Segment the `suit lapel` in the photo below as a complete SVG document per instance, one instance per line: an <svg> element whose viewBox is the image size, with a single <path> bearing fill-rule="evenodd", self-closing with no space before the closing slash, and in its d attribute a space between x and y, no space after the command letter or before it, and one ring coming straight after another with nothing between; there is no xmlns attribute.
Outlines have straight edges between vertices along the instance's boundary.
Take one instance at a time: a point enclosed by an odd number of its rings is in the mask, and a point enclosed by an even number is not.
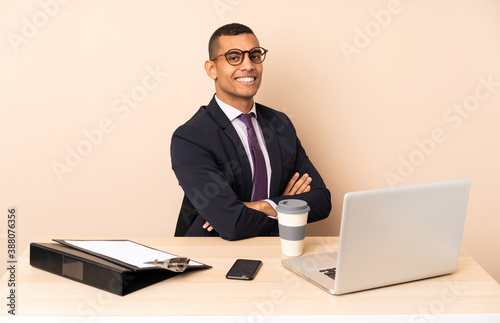
<svg viewBox="0 0 500 323"><path fill-rule="evenodd" d="M217 103L214 96L206 108L207 112L211 115L213 119L232 143L238 159L239 165L241 165L241 175L235 174L235 176L242 176L242 187L244 190L244 196L240 197L244 200L250 201L251 199L253 183L250 164L244 148L242 144L239 136L224 112L221 109ZM229 159L228 162L232 163Z"/></svg>

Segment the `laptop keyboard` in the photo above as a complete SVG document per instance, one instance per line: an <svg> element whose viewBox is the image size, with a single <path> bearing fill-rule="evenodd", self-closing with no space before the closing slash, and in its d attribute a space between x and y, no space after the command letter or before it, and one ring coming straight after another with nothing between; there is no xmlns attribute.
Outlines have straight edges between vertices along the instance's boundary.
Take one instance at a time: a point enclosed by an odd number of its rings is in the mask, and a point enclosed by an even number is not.
<svg viewBox="0 0 500 323"><path fill-rule="evenodd" d="M335 279L336 273L336 267L332 267L334 268L321 269L318 271L323 273L327 276L333 279Z"/></svg>

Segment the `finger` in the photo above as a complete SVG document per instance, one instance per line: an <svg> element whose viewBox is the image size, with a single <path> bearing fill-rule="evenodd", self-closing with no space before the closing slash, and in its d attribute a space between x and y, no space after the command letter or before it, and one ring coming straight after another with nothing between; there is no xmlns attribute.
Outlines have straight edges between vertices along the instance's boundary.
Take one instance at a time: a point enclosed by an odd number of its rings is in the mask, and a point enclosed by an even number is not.
<svg viewBox="0 0 500 323"><path fill-rule="evenodd" d="M307 183L307 179L309 178L308 174L304 174L301 178L297 180L290 191L290 193L291 195L300 194L308 184ZM300 193L299 190L302 190Z"/></svg>
<svg viewBox="0 0 500 323"><path fill-rule="evenodd" d="M299 177L299 173L295 173L288 183L287 184L285 188L283 196L288 194Z"/></svg>
<svg viewBox="0 0 500 323"><path fill-rule="evenodd" d="M207 229L210 225L208 221L206 221L202 227L204 228L202 229Z"/></svg>
<svg viewBox="0 0 500 323"><path fill-rule="evenodd" d="M210 226L207 228L207 232L208 230L209 232L213 230L213 228L214 227Z"/></svg>
<svg viewBox="0 0 500 323"><path fill-rule="evenodd" d="M297 191L296 194L300 194L306 192L310 190L310 183L312 182L312 178L310 177L309 176L306 180Z"/></svg>

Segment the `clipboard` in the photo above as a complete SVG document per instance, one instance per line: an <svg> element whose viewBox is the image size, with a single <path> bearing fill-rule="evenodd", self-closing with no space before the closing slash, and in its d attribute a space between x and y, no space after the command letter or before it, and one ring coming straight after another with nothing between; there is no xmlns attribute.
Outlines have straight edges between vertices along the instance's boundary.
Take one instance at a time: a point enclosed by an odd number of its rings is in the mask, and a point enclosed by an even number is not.
<svg viewBox="0 0 500 323"><path fill-rule="evenodd" d="M169 253L129 240L124 239L112 240L81 240L59 239L53 239L53 241L109 261L120 265L134 271L145 270L164 267L152 265L153 260L163 261L168 259L179 258L179 256ZM187 268L196 269L211 268L211 266L192 260L190 260Z"/></svg>

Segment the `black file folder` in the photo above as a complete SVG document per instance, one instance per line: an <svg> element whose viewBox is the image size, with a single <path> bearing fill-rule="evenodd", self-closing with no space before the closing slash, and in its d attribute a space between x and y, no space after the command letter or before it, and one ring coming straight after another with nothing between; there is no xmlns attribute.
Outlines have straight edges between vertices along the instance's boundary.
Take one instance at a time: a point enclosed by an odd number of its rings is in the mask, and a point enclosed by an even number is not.
<svg viewBox="0 0 500 323"><path fill-rule="evenodd" d="M30 243L30 265L35 267L63 277L122 296L159 282L177 275L182 274L159 268L143 268L135 269L125 264L107 259L58 243ZM185 272L195 269L211 268L212 267L201 263L201 266L188 267Z"/></svg>

